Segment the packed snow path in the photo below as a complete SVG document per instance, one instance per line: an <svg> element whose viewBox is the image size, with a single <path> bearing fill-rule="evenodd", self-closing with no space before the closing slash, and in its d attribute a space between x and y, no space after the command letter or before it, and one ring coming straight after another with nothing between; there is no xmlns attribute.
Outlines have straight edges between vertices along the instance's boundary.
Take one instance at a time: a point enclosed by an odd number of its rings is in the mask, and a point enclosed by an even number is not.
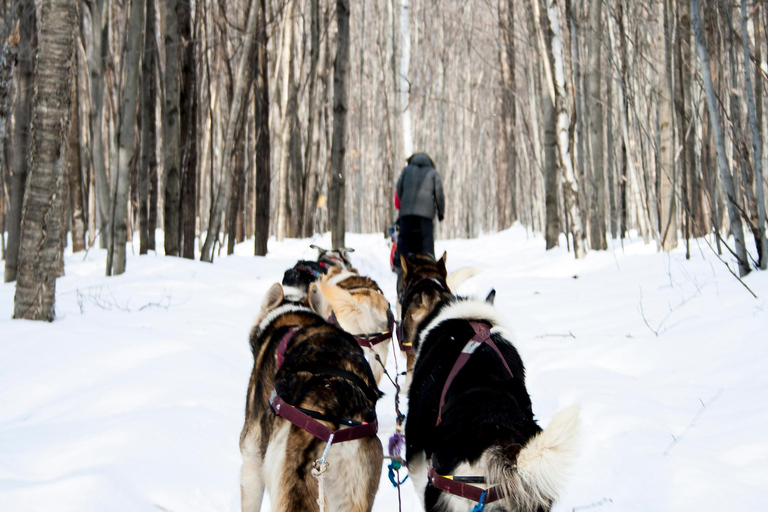
<svg viewBox="0 0 768 512"><path fill-rule="evenodd" d="M459 293L484 297L491 288L497 289L496 305L506 316L527 369L527 381L537 418L544 427L557 410L581 403L583 430L580 456L555 511L763 511L768 501L768 272L753 272L745 281L759 298L755 299L738 283L705 244L693 242L692 259L686 262L682 248L667 256L637 240L576 262L562 247L545 253L543 240L518 227L474 240L437 241L438 255L447 249L449 271L471 264L484 271L461 286ZM252 365L247 335L266 289L300 258L314 258L309 243L331 246L329 236L271 244L267 258L252 257L252 241L238 246L235 257L218 257L213 265L157 255L129 256L126 275L105 278L104 251L66 255L66 276L57 282L57 321L51 324L11 320L14 285L0 287L0 511L154 511L239 511L239 433L242 426L246 389ZM388 268L389 249L381 235L347 235L355 267L376 280L395 305L395 280ZM380 437L385 446L394 429L393 387L384 379L380 387L387 395L379 402ZM397 494L383 470L374 512L397 511ZM419 510L419 501L409 480L403 487L403 510Z"/></svg>

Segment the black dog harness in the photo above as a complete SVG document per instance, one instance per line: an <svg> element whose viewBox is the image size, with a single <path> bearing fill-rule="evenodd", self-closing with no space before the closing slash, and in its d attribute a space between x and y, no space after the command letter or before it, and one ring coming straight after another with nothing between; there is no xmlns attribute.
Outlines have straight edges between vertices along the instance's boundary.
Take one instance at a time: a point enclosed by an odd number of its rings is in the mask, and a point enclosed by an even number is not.
<svg viewBox="0 0 768 512"><path fill-rule="evenodd" d="M377 419L371 422L361 422L345 419L330 419L321 413L297 407L286 402L278 395L277 390L273 388L269 401L270 406L275 414L285 419L298 427L330 445L335 442L342 442L360 439L376 435L378 428L378 423ZM276 354L277 370L283 364L288 344L300 327L291 327L281 339ZM360 387L360 379L355 375L336 368L335 371L329 373L349 380ZM317 419L351 425L348 429L332 430L321 423Z"/></svg>
<svg viewBox="0 0 768 512"><path fill-rule="evenodd" d="M387 311L387 329L381 332L366 334L351 334L361 347L373 348L373 346L391 339L393 335L395 325L394 316L389 308ZM338 320L334 312L333 311L327 321L332 324L340 327Z"/></svg>

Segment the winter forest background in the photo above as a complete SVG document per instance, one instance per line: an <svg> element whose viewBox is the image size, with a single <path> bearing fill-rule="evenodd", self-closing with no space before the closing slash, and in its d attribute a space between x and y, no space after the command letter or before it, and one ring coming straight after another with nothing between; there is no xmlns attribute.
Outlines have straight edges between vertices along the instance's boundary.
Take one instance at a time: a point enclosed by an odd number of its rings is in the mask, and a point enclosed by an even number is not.
<svg viewBox="0 0 768 512"><path fill-rule="evenodd" d="M682 240L710 234L718 252L731 255L740 275L766 266L765 185L762 175L768 11L760 2L560 0L446 2L397 0L368 1L274 0L207 1L3 0L0 63L0 167L2 179L0 226L6 281L19 280L16 316L51 318L50 307L39 304L62 271L61 247L68 231L76 252L97 244L109 250L106 275L124 273L126 243L138 236L139 251L210 260L253 236L255 254L264 255L269 235L279 240L332 231L334 247L343 245L345 232L382 232L395 217L392 204L393 186L406 157L416 150L429 152L443 178L449 207L439 236L471 238L519 223L544 234L549 249L563 232L578 259L589 250L606 250L608 238L623 239L632 229L667 252ZM155 244L156 228L164 231L164 247ZM748 256L746 244L756 244L756 258Z"/></svg>

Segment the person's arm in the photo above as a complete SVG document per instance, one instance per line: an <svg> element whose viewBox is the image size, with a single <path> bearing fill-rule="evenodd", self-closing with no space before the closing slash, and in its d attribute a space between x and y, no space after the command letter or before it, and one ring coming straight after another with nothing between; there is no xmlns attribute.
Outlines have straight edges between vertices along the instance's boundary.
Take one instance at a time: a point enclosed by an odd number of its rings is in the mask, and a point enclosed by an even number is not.
<svg viewBox="0 0 768 512"><path fill-rule="evenodd" d="M400 208L400 200L397 191L395 191L394 198L394 205L397 210L401 209Z"/></svg>
<svg viewBox="0 0 768 512"><path fill-rule="evenodd" d="M395 195L395 207L399 210L401 205L400 198L403 197L403 186L404 180L405 170L404 168L400 175L396 186Z"/></svg>
<svg viewBox="0 0 768 512"><path fill-rule="evenodd" d="M442 182L439 174L435 170L434 175L434 181L435 201L437 206L438 218L441 223L444 218L445 201Z"/></svg>

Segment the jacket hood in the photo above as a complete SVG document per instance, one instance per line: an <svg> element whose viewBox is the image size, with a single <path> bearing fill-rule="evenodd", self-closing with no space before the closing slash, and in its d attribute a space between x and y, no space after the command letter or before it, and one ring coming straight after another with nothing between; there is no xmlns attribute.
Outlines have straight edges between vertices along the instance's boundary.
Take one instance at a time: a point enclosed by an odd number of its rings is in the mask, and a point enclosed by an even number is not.
<svg viewBox="0 0 768 512"><path fill-rule="evenodd" d="M434 168L434 164L430 157L423 153L417 153L413 155L408 159L408 164L416 166L425 167L430 167Z"/></svg>

